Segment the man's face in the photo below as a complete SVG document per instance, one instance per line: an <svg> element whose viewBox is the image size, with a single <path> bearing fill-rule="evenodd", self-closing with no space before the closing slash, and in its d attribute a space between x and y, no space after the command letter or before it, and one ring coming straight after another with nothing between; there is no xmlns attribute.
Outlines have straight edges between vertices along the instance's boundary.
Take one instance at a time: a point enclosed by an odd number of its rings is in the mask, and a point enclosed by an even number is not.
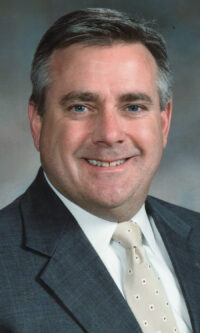
<svg viewBox="0 0 200 333"><path fill-rule="evenodd" d="M45 114L42 118L38 116L33 102L29 106L29 114L33 136L36 147L40 152L43 167L50 181L63 195L92 213L110 220L124 220L133 216L143 203L147 194L151 180L160 162L163 149L166 145L171 113L171 103L168 103L165 111L160 112L158 91L156 85L157 73L157 66L151 54L142 44L116 44L112 46L87 46L76 45L54 52L50 64L50 71L51 83L46 95Z"/></svg>

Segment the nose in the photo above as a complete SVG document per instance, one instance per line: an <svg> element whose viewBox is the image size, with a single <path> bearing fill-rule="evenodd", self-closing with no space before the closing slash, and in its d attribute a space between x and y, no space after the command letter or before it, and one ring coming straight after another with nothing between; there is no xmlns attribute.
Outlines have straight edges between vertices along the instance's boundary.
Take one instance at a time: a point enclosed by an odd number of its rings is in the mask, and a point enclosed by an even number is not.
<svg viewBox="0 0 200 333"><path fill-rule="evenodd" d="M97 117L92 136L92 139L95 144L100 144L104 145L111 146L117 143L121 143L125 140L125 135L123 130L122 121L120 118L119 114L113 110L111 110L105 109L101 111Z"/></svg>

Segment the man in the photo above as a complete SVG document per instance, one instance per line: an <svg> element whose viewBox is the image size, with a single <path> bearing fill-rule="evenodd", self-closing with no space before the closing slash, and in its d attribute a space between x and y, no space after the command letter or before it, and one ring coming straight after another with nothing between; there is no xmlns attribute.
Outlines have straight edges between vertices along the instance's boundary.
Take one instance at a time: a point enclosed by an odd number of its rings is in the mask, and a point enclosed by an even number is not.
<svg viewBox="0 0 200 333"><path fill-rule="evenodd" d="M152 179L159 165L163 150L166 146L172 110L170 73L164 41L160 35L144 23L135 21L123 13L106 9L88 9L69 14L59 19L46 33L40 42L34 58L31 74L33 89L29 104L29 114L31 130L35 146L40 153L42 166L36 179L27 191L9 206L1 211L0 220L1 245L0 250L1 273L0 278L0 332L68 332L73 333L88 332L92 333L191 332L200 332L199 280L200 276L199 214L147 196ZM127 292L125 263L129 253L115 239L116 230L126 221L138 230L142 244L133 247L133 252L147 262L153 278L159 276L161 288L174 326L168 326L166 315L157 321L165 329L158 329L152 321L154 310L160 312L159 305L156 310L153 303L149 305L149 316L151 323L147 321L143 309L138 311L137 304L131 307L131 292ZM136 263L129 277L131 286L136 274ZM137 302L140 295L136 294Z"/></svg>

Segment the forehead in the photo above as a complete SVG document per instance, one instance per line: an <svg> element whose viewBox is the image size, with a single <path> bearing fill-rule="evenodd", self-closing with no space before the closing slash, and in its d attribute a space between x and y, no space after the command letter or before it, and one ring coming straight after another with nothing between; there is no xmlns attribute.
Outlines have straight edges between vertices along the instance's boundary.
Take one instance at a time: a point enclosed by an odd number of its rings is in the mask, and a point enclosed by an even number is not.
<svg viewBox="0 0 200 333"><path fill-rule="evenodd" d="M128 44L124 43L116 43L109 46L91 46L79 44L75 44L65 48L56 50L53 53L50 59L50 69L54 71L55 70L62 70L63 65L65 66L67 61L69 67L75 63L82 65L88 62L88 57L93 59L93 63L98 62L99 64L103 64L110 61L112 62L114 61L120 63L125 60L130 61L139 61L143 62L143 65L147 64L153 67L157 67L156 63L154 58L148 49L143 44L139 43L132 43Z"/></svg>
<svg viewBox="0 0 200 333"><path fill-rule="evenodd" d="M87 90L102 90L107 87L112 90L126 88L130 90L137 87L139 88L145 85L147 88L151 89L152 85L156 85L157 71L157 66L155 61L149 50L145 46L140 43L134 43L132 44L114 44L111 46L88 46L77 44L55 51L51 57L49 69L50 69L51 86L55 89L66 89L66 88L83 90L87 88Z"/></svg>

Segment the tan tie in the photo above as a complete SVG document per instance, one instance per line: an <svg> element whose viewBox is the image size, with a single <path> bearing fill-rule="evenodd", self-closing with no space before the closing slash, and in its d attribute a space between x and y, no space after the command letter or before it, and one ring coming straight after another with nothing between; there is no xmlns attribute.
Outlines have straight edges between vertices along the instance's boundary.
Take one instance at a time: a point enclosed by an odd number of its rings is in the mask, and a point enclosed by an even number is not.
<svg viewBox="0 0 200 333"><path fill-rule="evenodd" d="M156 274L146 257L145 252L142 246L142 237L140 228L135 222L123 222L118 224L117 228L113 235L113 239L122 245L126 250L126 255L127 263L125 281L125 294L127 301L137 320L141 328L143 333L178 333L176 323L163 288L161 284L160 279Z"/></svg>

